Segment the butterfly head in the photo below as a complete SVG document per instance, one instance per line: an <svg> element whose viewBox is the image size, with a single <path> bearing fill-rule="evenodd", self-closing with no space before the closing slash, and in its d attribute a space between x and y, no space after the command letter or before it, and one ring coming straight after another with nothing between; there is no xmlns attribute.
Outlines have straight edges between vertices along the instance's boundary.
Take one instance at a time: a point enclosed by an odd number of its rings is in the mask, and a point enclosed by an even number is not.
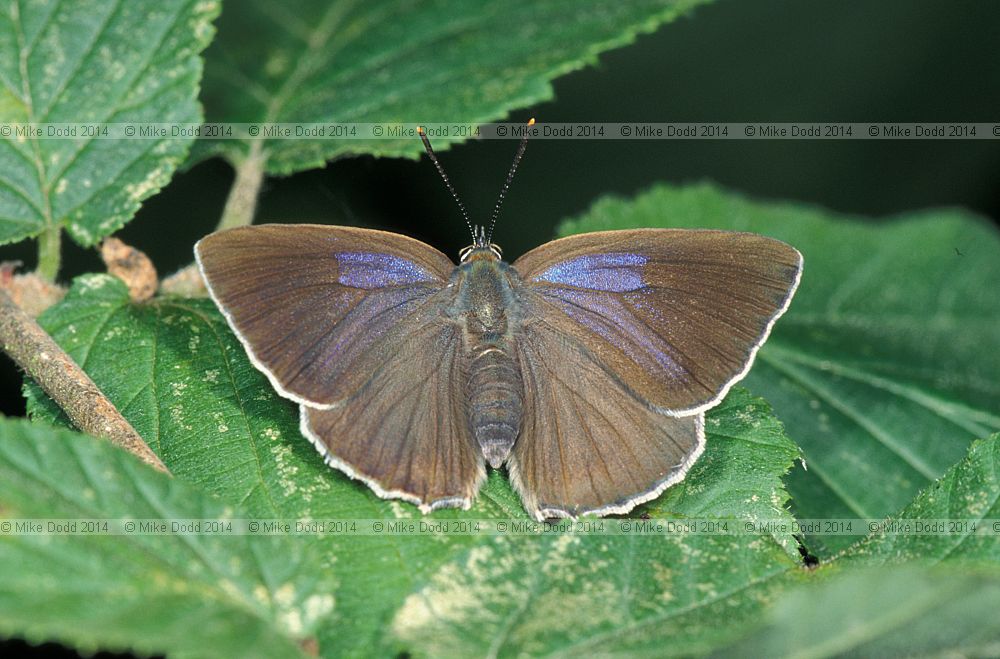
<svg viewBox="0 0 1000 659"><path fill-rule="evenodd" d="M469 261L482 259L497 260L502 260L502 251L499 245L491 242L485 227L480 225L473 226L473 244L462 249L459 254L461 264Z"/></svg>
<svg viewBox="0 0 1000 659"><path fill-rule="evenodd" d="M473 260L483 259L498 260L502 259L502 253L500 247L492 242L493 230L499 215L500 209L526 147L529 131L524 131L512 164L502 188L490 219L489 228L479 225L473 226L464 205L458 196L431 146L423 127L418 126L417 131L428 155L435 166L449 191L459 207L473 238L473 244L460 251L460 262L464 263ZM535 124L535 119L531 118L527 124L528 128Z"/></svg>

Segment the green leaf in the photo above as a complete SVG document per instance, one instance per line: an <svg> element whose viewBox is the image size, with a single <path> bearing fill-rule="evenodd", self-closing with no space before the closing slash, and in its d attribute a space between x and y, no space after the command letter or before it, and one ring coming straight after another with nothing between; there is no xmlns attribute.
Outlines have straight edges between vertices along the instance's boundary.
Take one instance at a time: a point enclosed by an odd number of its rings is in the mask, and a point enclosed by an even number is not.
<svg viewBox="0 0 1000 659"><path fill-rule="evenodd" d="M786 435L782 426L767 403L750 395L745 389L736 388L716 407L706 417L706 432L711 441L710 449L693 466L682 487L669 488L662 496L641 508L638 513L646 512L655 517L683 516L689 518L704 518L715 517L760 522L768 520L792 523L794 519L786 507L790 498L783 481L784 470L760 470L760 465L787 465L802 456L800 450ZM799 557L798 543L793 534L776 532L773 537L792 556Z"/></svg>
<svg viewBox="0 0 1000 659"><path fill-rule="evenodd" d="M692 656L732 639L797 571L791 560L772 543L746 536L582 537L562 535L544 538L501 538L473 549L436 572L423 587L408 597L389 626L399 648L421 656L651 656Z"/></svg>
<svg viewBox="0 0 1000 659"><path fill-rule="evenodd" d="M326 537L315 541L323 555L335 556L339 580L337 625L324 628L319 639L324 653L384 654L404 650L432 654L459 646L482 655L495 643L513 652L541 647L556 651L572 642L599 649L623 640L614 630L620 625L661 630L636 642L651 643L682 632L680 621L695 621L687 648L706 643L712 615L731 610L734 622L750 614L772 588L750 588L758 580L796 568L795 546L786 536L696 536L675 537L565 536L495 538L483 535L430 537L384 535ZM110 276L79 277L65 299L44 314L39 321L87 371L178 476L262 516L390 520L423 518L411 504L380 500L364 486L325 466L314 448L299 434L296 406L276 396L209 301L162 298L140 306L130 303L125 285ZM645 509L658 516L739 519L788 517L780 479L798 455L763 402L737 389L709 418L707 451L687 479ZM471 511L435 511L433 520L528 519L504 476L494 472ZM555 615L559 599L544 592L562 590L567 600L597 611L615 591L615 613L577 621ZM459 617L473 627L484 623L482 606L490 609L488 624L474 634L443 633L437 621ZM56 409L32 386L29 409L35 418L55 419ZM662 594L666 584L676 584L674 600ZM544 619L549 635L529 631ZM459 591L468 596L446 604ZM433 602L433 615L420 608ZM504 589L520 593L505 599Z"/></svg>
<svg viewBox="0 0 1000 659"><path fill-rule="evenodd" d="M1000 568L1000 543L992 526L977 535L931 536L882 534L868 539L848 554L811 573L785 567L778 560L760 565L762 546L753 539L747 548L727 538L697 537L657 539L613 538L597 549L563 536L546 545L506 546L470 554L462 569L439 574L404 606L393 623L393 630L426 656L463 655L485 646L495 653L552 654L562 656L618 653L657 656L688 655L733 645L718 652L725 656L909 656L915 653L993 656L1000 645ZM979 521L1000 516L1000 435L974 443L967 457L922 493L895 519L930 520L949 518ZM597 597L604 605L593 606L588 595L605 583L592 575L624 573L627 565L642 566L647 583L621 585ZM640 604L652 612L637 621L620 615L622 609ZM621 593L637 587L640 597L623 604ZM711 599L690 598L691 589L712 592ZM739 565L750 571L737 577L725 571ZM571 610L570 630L558 623ZM664 600L683 605L678 609L663 605ZM754 632L743 638L741 632L756 627ZM697 563L709 560L714 570Z"/></svg>
<svg viewBox="0 0 1000 659"><path fill-rule="evenodd" d="M751 389L767 399L805 454L808 471L797 471L788 482L797 513L802 518L881 517L901 508L921 489L961 458L972 440L1000 429L1000 352L985 347L997 344L1000 302L992 283L1000 279L1000 235L977 217L955 210L932 210L876 222L792 204L755 202L704 184L685 188L658 187L633 200L605 199L582 218L564 223L560 234L639 227L702 227L753 231L785 240L804 253L803 280L788 313L777 323L747 382ZM823 539L830 549L843 548L852 538L829 536Z"/></svg>
<svg viewBox="0 0 1000 659"><path fill-rule="evenodd" d="M329 618L333 605L331 572L306 544L287 537L197 534L51 535L9 533L5 522L0 546L0 636L18 635L33 640L57 639L88 652L101 648L184 657L250 656L301 656L297 644L315 634L317 626ZM46 519L240 519L245 511L227 506L181 482L149 469L133 457L103 441L69 431L0 418L0 519L37 519L47 527Z"/></svg>
<svg viewBox="0 0 1000 659"><path fill-rule="evenodd" d="M886 522L886 529L865 539L817 573L820 583L786 592L761 621L762 629L732 646L725 654L736 656L793 656L809 657L840 656L995 656L1000 648L1000 556L1000 465L1000 434L974 442L966 458L918 495L913 502Z"/></svg>
<svg viewBox="0 0 1000 659"><path fill-rule="evenodd" d="M670 21L706 0L641 0L625 3L570 0L472 3L459 0L407 1L302 0L280 3L257 0L231 4L220 19L218 39L206 53L206 82L202 96L209 121L250 122L487 122L505 117L509 111L553 98L550 79L596 62L598 53L633 42L637 34L652 32L659 24ZM367 153L383 156L417 156L423 151L418 138L395 139L287 139L252 142L262 149L268 172L286 174L323 165L327 160L348 154ZM196 158L219 153L235 164L243 161L251 148L251 142L235 140L197 143ZM434 139L439 148L466 138L454 135Z"/></svg>
<svg viewBox="0 0 1000 659"><path fill-rule="evenodd" d="M201 112L196 99L201 72L200 52L213 36L211 22L220 9L215 0L168 0L153 4L104 0L8 2L0 13L0 122L28 123L201 122ZM73 139L20 138L14 135L0 137L0 244L15 241L61 226L81 245L93 245L131 219L143 200L159 190L186 157L192 138L132 139L96 138L81 128Z"/></svg>
<svg viewBox="0 0 1000 659"><path fill-rule="evenodd" d="M933 568L914 565L843 572L818 584L799 588L785 594L767 614L765 626L747 638L743 638L717 655L739 657L830 657L997 656L1000 650L1000 570L993 566L944 565Z"/></svg>
<svg viewBox="0 0 1000 659"><path fill-rule="evenodd" d="M883 532L873 535L848 550L842 561L867 565L903 562L908 560L935 561L963 559L974 561L991 561L1000 563L1000 521L1000 491L1000 433L974 443L967 456L943 477L924 490L907 506L892 518L898 520L952 520L955 528L944 527L941 531L955 531L948 534L928 534Z"/></svg>

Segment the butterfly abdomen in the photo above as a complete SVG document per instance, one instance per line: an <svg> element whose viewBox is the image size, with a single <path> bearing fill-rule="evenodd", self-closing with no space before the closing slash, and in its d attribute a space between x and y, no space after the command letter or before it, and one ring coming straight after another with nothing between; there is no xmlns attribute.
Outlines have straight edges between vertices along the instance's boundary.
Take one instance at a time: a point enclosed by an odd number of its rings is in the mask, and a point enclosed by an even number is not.
<svg viewBox="0 0 1000 659"><path fill-rule="evenodd" d="M460 268L462 283L455 307L464 329L464 340L467 351L467 407L470 430L487 462L496 469L505 462L520 431L523 401L523 385L518 364L507 352L515 338L519 312L518 302L512 288L511 270L491 253L484 252L471 255Z"/></svg>
<svg viewBox="0 0 1000 659"><path fill-rule="evenodd" d="M468 407L471 430L481 449L484 457L495 469L501 466L509 454L520 430L522 411L523 386L517 365L514 360L498 347L491 346L478 350L469 367L468 398Z"/></svg>

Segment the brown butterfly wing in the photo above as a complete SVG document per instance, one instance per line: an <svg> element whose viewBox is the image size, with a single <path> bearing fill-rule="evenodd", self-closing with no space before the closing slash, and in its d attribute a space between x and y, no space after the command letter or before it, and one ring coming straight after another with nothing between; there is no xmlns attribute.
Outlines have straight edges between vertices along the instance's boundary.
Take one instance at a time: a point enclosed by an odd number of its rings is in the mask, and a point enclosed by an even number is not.
<svg viewBox="0 0 1000 659"><path fill-rule="evenodd" d="M252 362L267 375L280 394L312 407L329 407L354 394L370 380L378 367L393 355L402 321L426 306L433 295L445 288L455 265L440 252L416 240L381 231L317 225L258 225L211 234L196 244L196 256L210 293L249 353Z"/></svg>
<svg viewBox="0 0 1000 659"><path fill-rule="evenodd" d="M570 321L556 316L526 323L517 350L525 392L525 413L521 432L507 464L513 486L518 491L528 512L539 520L551 517L574 517L588 513L611 514L628 512L637 504L657 497L666 487L681 480L704 448L703 414L677 418L658 413L636 397L582 343L573 338Z"/></svg>
<svg viewBox="0 0 1000 659"><path fill-rule="evenodd" d="M417 314L406 320L393 356L377 369L371 380L358 392L332 409L301 408L301 427L303 432L325 456L328 464L362 480L383 498L400 498L419 505L424 512L441 507L469 507L485 476L484 462L470 434L462 394L454 388L463 378L461 363L462 340L458 325L429 312ZM447 294L443 293L435 297L435 307Z"/></svg>
<svg viewBox="0 0 1000 659"><path fill-rule="evenodd" d="M682 417L704 411L719 402L731 386L745 375L776 319L785 311L798 284L802 263L801 254L785 243L754 234L705 230L646 229L583 234L550 242L524 255L513 264L528 290L537 294L533 313L573 320L571 334L634 395L664 413Z"/></svg>

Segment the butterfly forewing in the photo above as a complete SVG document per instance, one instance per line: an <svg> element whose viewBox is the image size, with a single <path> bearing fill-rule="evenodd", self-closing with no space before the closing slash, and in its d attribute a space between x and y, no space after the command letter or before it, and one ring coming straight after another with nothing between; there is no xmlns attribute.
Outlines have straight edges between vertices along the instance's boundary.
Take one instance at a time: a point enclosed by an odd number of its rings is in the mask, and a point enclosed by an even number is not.
<svg viewBox="0 0 1000 659"><path fill-rule="evenodd" d="M627 390L661 412L677 416L696 414L718 403L735 381L745 375L756 352L791 299L801 272L801 254L785 243L754 234L703 230L650 229L583 234L551 242L524 255L514 263L528 290L538 295L532 311L542 317L557 317L574 321L570 331Z"/></svg>
<svg viewBox="0 0 1000 659"><path fill-rule="evenodd" d="M443 313L455 297L447 284L455 266L444 255L423 243L395 234L359 229L310 225L262 225L231 230L205 237L195 250L210 292L257 366L267 374L280 393L301 403L301 428L331 465L366 483L382 497L405 499L427 509L444 506L468 506L485 475L484 464L469 434L461 390L462 337L458 325Z"/></svg>
<svg viewBox="0 0 1000 659"><path fill-rule="evenodd" d="M212 234L198 243L195 253L210 292L258 368L264 371L281 394L313 407L328 407L356 393L386 361L392 359L400 322L426 305L432 296L446 286L454 265L440 252L416 240L384 232L361 229L315 225L259 225Z"/></svg>

